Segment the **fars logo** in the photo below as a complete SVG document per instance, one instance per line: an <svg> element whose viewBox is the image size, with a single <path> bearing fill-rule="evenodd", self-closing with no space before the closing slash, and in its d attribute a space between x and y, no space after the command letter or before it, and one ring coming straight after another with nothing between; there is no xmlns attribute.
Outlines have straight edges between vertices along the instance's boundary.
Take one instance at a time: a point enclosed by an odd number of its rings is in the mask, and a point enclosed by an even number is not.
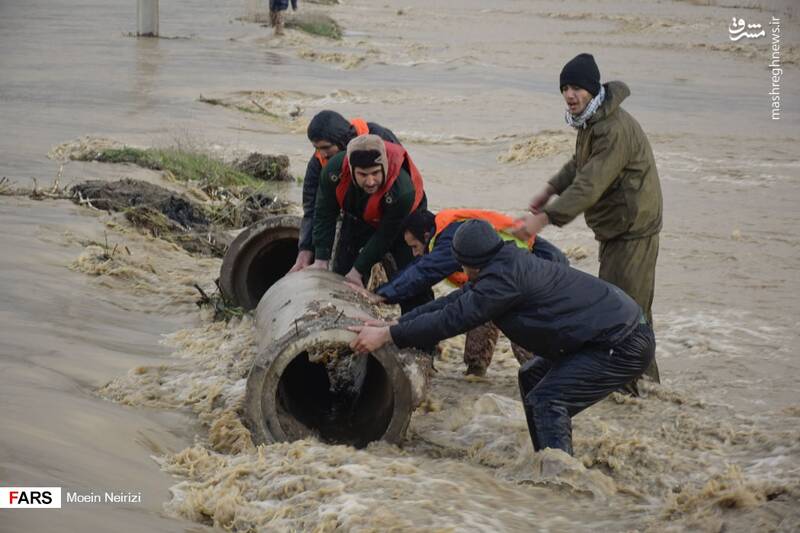
<svg viewBox="0 0 800 533"><path fill-rule="evenodd" d="M35 508L61 508L61 487L0 487L0 509Z"/></svg>

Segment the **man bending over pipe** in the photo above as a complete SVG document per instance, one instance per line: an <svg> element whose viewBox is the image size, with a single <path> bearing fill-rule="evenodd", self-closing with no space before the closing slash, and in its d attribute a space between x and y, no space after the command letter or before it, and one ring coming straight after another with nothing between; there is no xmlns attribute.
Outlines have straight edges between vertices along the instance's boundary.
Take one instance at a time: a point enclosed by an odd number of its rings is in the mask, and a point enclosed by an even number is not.
<svg viewBox="0 0 800 533"><path fill-rule="evenodd" d="M322 171L315 207L313 238L315 249L315 261L309 268L327 269L332 252L338 215L342 212L343 220L339 239L346 243L339 246L333 270L345 276L347 280L363 288L373 265L382 260L385 254L390 253L398 270L413 261L412 251L402 237L402 223L408 215L417 209L426 207L426 198L421 175L405 149L400 145L385 141L376 135L370 134L354 138L348 145L346 153L339 153L331 159ZM432 299L432 292L405 301L400 307L405 311Z"/></svg>
<svg viewBox="0 0 800 533"><path fill-rule="evenodd" d="M346 150L347 144L355 137L373 133L388 141L397 144L402 144L391 130L373 122L367 122L360 118L354 118L349 121L335 111L325 110L316 114L312 119L307 129L307 135L315 150L308 163L303 183L303 215L298 246L299 250L296 261L290 272L298 271L310 265L314 258L314 250L312 236L315 205L318 187L322 170L330 159L337 154Z"/></svg>
<svg viewBox="0 0 800 533"><path fill-rule="evenodd" d="M445 279L455 287L462 287L468 280L452 250L451 243L458 228L468 220L485 220L490 224L500 238L513 243L521 249L530 250L537 257L569 266L569 260L557 247L540 237L525 241L515 238L509 231L516 223L512 217L498 212L473 209L448 209L435 214L425 209L419 209L407 217L403 225L403 236L417 260L409 265L388 283L378 288L372 300L382 303L396 304L429 291L435 285ZM465 373L469 375L485 376L499 336L499 330L491 321L467 332L463 358L467 368ZM519 345L512 343L512 350L519 363L523 364L533 356Z"/></svg>
<svg viewBox="0 0 800 533"><path fill-rule="evenodd" d="M470 281L449 295L412 310L392 325L375 323L349 328L359 333L350 346L357 352L372 352L391 341L400 348L431 344L463 333L490 320L513 342L536 354L519 369L519 386L534 449L558 448L572 455L572 417L642 374L655 356L655 338L640 306L616 286L565 265L543 260L501 239L491 225L481 220L470 220L457 229L451 248Z"/></svg>

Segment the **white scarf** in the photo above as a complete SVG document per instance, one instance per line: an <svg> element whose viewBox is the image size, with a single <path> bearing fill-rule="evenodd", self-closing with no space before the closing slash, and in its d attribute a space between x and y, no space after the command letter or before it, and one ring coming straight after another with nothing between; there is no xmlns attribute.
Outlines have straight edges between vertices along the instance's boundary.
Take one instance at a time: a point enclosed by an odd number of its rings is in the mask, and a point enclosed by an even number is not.
<svg viewBox="0 0 800 533"><path fill-rule="evenodd" d="M569 109L566 110L565 117L566 123L574 128L579 129L585 128L588 121L602 104L605 98L605 90L603 86L601 86L599 93L590 101L583 112L579 116L575 116L570 113Z"/></svg>

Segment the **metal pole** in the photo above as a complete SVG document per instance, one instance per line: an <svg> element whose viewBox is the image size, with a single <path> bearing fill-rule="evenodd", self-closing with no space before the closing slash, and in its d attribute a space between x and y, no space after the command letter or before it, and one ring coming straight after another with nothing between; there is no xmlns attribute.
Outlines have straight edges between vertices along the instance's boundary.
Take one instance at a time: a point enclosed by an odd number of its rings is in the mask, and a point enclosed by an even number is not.
<svg viewBox="0 0 800 533"><path fill-rule="evenodd" d="M137 35L147 37L156 37L159 33L159 5L158 0L137 0Z"/></svg>

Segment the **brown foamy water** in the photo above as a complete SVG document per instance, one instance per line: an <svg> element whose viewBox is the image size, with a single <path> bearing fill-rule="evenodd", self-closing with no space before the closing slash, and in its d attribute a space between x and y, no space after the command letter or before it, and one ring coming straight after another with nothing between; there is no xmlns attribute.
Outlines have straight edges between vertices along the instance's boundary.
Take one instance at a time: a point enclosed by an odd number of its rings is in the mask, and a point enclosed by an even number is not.
<svg viewBox="0 0 800 533"><path fill-rule="evenodd" d="M375 442L362 451L308 440L255 447L240 416L247 373L256 351L251 317L215 324L207 311L196 309L194 282L211 291L220 261L194 258L173 245L139 234L120 219L69 204L0 197L2 342L0 346L0 483L65 487L71 490L142 490L142 505L67 505L60 511L0 511L0 531L63 529L69 531L140 530L483 531L792 531L800 528L800 417L798 339L800 161L798 157L798 12L792 1L726 7L726 2L571 2L414 0L391 6L360 0L329 7L301 3L301 9L323 10L344 24L346 38L337 42L295 32L276 40L269 29L239 21L245 2L162 2L162 33L179 39L130 39L135 12L130 3L9 1L0 6L0 118L10 126L0 131L0 174L22 184L48 184L71 151L110 145L159 146L187 141L220 155L252 151L289 154L294 174L301 175L311 151L302 128L317 110L332 108L389 126L402 137L424 175L432 208L467 206L522 212L528 199L567 158L573 133L564 124L557 79L562 63L581 51L594 52L605 80L623 79L632 89L624 106L640 121L654 148L665 197L665 217L654 310L663 386L646 386L644 399L613 396L574 418L575 458L551 451L534 455L517 395L515 360L502 340L486 379L466 379L460 357L463 339L448 340L427 400L414 416L402 448ZM768 39L728 41L732 16L764 24L774 15L782 20L784 110L781 121L769 120ZM562 229L547 228L544 235L567 251L578 269L597 273L596 245L581 219ZM61 183L132 176L159 182L159 174L134 167L66 161ZM299 201L298 186L287 194Z"/></svg>

